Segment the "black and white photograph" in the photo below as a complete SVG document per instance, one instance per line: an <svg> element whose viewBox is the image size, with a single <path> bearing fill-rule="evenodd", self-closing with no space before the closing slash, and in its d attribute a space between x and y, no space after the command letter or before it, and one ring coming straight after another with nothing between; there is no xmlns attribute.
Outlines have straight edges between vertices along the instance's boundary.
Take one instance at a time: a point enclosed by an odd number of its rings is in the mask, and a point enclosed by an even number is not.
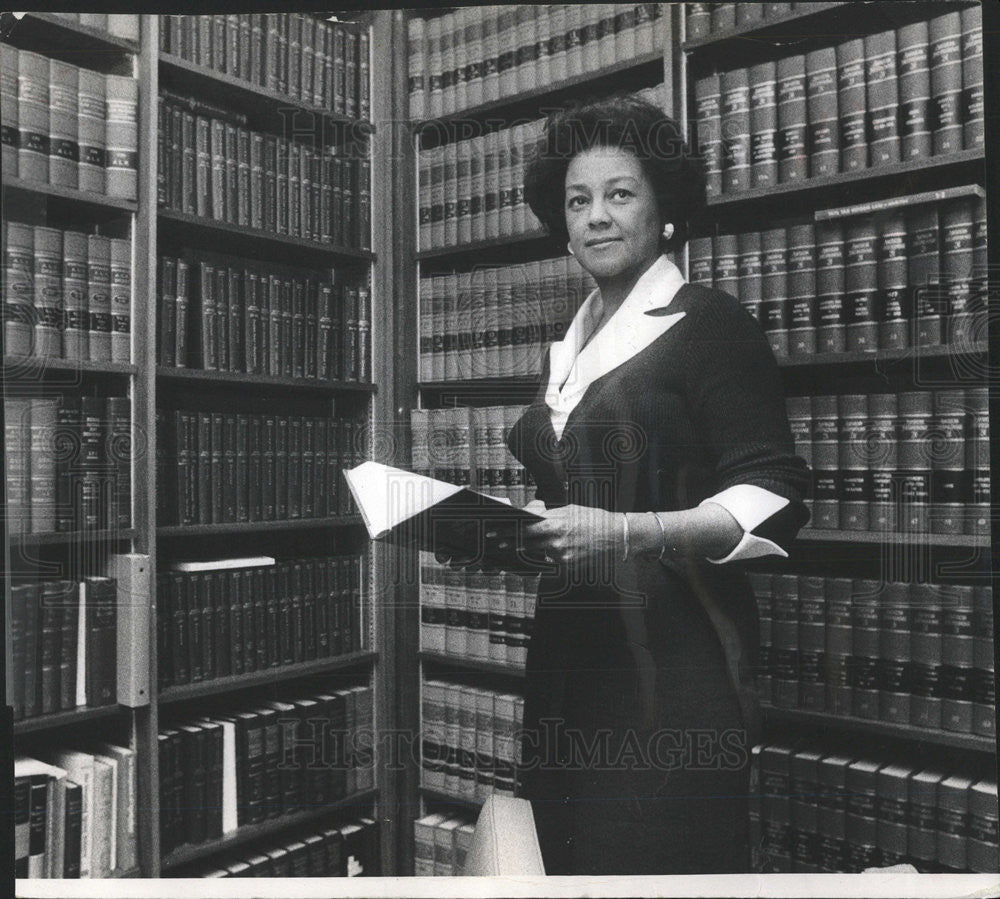
<svg viewBox="0 0 1000 899"><path fill-rule="evenodd" d="M999 399L997 265L987 223L1000 229L1000 0L807 0L803 2L439 5L198 4L85 12L79 3L0 12L4 706L0 729L3 896L35 897L1000 896L994 587L1000 567L991 484L1000 462L990 426Z"/></svg>

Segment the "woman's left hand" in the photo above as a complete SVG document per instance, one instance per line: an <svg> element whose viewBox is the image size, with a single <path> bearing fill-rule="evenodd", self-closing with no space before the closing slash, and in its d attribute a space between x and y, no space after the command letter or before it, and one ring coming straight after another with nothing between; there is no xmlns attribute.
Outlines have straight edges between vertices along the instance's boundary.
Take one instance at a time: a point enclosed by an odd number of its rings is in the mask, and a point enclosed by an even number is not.
<svg viewBox="0 0 1000 899"><path fill-rule="evenodd" d="M531 506L530 510L544 516L544 520L532 523L525 528L525 547L529 553L545 556L554 562L572 565L586 562L619 557L622 553L623 529L620 513L614 513L598 508L570 504L552 509L538 508Z"/></svg>

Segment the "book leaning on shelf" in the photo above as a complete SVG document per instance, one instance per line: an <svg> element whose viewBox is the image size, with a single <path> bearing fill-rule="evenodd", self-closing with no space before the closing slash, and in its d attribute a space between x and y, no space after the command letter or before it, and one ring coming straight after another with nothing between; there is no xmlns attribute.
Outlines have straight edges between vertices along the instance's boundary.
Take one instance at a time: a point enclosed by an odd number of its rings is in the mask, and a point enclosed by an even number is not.
<svg viewBox="0 0 1000 899"><path fill-rule="evenodd" d="M441 551L450 555L467 555L489 567L498 567L508 571L534 571L546 565L543 560L529 556L520 545L523 526L542 517L512 505L506 498L497 498L468 487L449 483L371 461L343 472L372 539L388 539L429 551Z"/></svg>

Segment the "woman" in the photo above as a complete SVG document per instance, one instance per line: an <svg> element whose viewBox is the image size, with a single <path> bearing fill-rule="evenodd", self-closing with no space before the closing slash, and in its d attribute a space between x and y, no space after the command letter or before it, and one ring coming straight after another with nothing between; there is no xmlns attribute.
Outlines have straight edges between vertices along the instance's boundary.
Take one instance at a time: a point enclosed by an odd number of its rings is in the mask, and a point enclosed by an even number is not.
<svg viewBox="0 0 1000 899"><path fill-rule="evenodd" d="M508 435L508 447L535 477L537 498L527 507L544 517L526 529L525 551L554 563L541 580L527 664L519 794L530 799L548 874L719 873L749 871L748 830L749 751L755 740L758 714L752 689L758 629L755 603L739 561L783 551L809 516L802 500L810 478L805 461L794 455L776 362L758 325L733 296L688 283L663 251L683 248L689 219L703 192L699 170L676 124L647 102L629 96L551 115L526 177L525 198L548 230L566 237L569 250L599 285L578 310L562 341L550 345L538 395Z"/></svg>

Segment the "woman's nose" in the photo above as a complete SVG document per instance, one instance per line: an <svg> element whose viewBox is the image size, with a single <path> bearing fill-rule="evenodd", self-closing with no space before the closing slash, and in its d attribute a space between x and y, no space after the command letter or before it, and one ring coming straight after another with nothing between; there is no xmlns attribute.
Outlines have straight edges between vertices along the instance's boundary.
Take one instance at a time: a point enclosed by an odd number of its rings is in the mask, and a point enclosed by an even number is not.
<svg viewBox="0 0 1000 899"><path fill-rule="evenodd" d="M595 199L590 205L588 222L591 226L608 223L610 219L606 206L602 201Z"/></svg>

